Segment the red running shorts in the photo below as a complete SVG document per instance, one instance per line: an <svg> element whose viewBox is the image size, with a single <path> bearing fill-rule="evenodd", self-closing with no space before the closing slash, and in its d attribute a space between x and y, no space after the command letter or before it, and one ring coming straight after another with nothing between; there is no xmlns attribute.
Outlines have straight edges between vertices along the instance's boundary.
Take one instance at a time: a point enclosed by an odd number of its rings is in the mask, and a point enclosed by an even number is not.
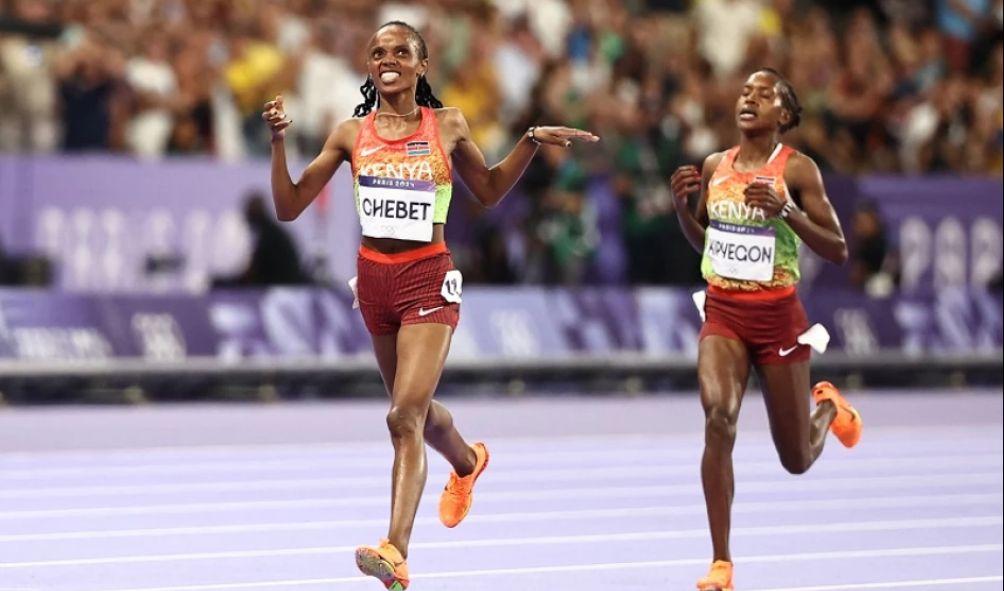
<svg viewBox="0 0 1004 591"><path fill-rule="evenodd" d="M808 361L811 356L811 347L797 343L797 338L810 327L807 316L794 287L760 292L732 292L713 287L708 287L704 311L706 318L699 338L715 335L737 340L745 344L752 362L757 365L786 364Z"/></svg>
<svg viewBox="0 0 1004 591"><path fill-rule="evenodd" d="M372 335L394 334L404 325L426 323L440 323L455 329L459 321L460 298L462 289L462 278L455 268L449 251L444 243L437 243L399 254L384 254L364 246L360 248L357 260L357 300L367 328Z"/></svg>

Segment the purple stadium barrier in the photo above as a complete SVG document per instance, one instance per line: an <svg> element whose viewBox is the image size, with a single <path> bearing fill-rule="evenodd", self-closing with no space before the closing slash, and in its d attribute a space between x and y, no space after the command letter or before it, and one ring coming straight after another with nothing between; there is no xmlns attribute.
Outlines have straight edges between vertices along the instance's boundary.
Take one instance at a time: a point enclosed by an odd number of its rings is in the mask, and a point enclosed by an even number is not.
<svg viewBox="0 0 1004 591"><path fill-rule="evenodd" d="M137 357L152 361L172 362L195 357L211 357L227 363L252 358L276 359L369 357L370 343L357 310L351 309L351 295L345 290L293 288L260 291L216 292L209 295L93 295L24 290L0 290L0 358L53 362ZM695 358L699 320L688 290L667 288L596 288L577 290L526 288L470 288L465 294L451 359L566 359L582 354L598 357L623 354L647 357ZM874 300L850 291L822 290L805 299L810 318L827 326L833 337L832 348L861 359L890 348L910 355L998 355L1002 344L1001 296L975 290L944 289L937 296L917 295Z"/></svg>

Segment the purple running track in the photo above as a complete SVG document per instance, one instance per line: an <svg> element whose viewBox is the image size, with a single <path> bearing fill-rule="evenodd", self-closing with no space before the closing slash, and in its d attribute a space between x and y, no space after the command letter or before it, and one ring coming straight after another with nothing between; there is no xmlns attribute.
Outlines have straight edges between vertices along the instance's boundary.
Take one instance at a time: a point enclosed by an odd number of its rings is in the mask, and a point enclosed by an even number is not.
<svg viewBox="0 0 1004 591"><path fill-rule="evenodd" d="M384 429L385 402L375 401L197 406L17 408L0 411L0 591L214 591L219 590L378 591L378 582L358 576L351 553L357 544L376 542L386 531L391 453ZM436 517L436 501L449 469L431 450L429 480L413 536L410 562L414 591L609 591L690 589L709 563L710 551L698 471L702 418L695 396L446 398L464 435L489 442L493 461L477 488L472 515L455 530L443 529ZM745 402L735 457L737 489L732 538L738 590L937 589L998 590L1003 581L1002 396L998 389L927 392L849 392L867 426L860 446L847 451L831 436L821 460L805 476L789 476L779 464L768 433L762 403L752 394Z"/></svg>

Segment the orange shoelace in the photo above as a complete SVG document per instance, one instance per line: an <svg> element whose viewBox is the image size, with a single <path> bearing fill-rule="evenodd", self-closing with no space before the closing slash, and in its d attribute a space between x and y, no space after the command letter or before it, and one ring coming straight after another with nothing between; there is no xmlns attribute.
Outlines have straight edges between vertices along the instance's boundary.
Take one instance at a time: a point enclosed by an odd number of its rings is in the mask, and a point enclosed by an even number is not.
<svg viewBox="0 0 1004 591"><path fill-rule="evenodd" d="M450 475L446 488L447 494L459 498L469 495L472 489L474 481L474 472L465 477L460 477L453 471Z"/></svg>

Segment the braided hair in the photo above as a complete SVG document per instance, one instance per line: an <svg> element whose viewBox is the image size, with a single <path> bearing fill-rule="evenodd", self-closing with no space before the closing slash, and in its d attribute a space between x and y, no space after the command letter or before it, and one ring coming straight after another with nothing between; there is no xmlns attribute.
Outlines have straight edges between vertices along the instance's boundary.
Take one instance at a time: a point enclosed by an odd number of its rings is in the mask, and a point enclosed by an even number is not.
<svg viewBox="0 0 1004 591"><path fill-rule="evenodd" d="M756 72L764 72L772 75L777 79L779 87L779 92L783 106L789 113L792 116L788 123L782 125L779 130L782 134L800 125L802 108L799 102L793 86L779 71L766 67L757 70Z"/></svg>
<svg viewBox="0 0 1004 591"><path fill-rule="evenodd" d="M371 76L367 76L366 82L360 87L360 91L365 101L356 106L353 115L355 117L363 117L372 111L379 103L379 98L375 83ZM424 75L418 77L416 89L416 103L420 106L435 108L440 108L444 106L433 93L430 85ZM391 26L398 26L407 29L411 37L415 42L418 48L419 59L424 60L428 59L428 51L426 43L420 33L412 26L402 21L390 21L381 26L378 30Z"/></svg>

